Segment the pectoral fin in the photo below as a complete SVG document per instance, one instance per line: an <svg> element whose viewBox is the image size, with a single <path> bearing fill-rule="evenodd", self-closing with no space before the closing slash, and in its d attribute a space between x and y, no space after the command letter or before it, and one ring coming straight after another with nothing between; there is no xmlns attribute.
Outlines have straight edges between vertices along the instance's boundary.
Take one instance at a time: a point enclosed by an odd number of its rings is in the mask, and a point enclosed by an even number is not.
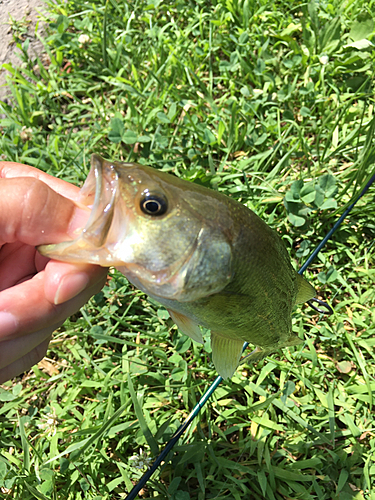
<svg viewBox="0 0 375 500"><path fill-rule="evenodd" d="M211 332L211 338L212 356L213 362L218 373L225 379L232 377L239 363L244 343L242 340L235 340L224 337L214 332Z"/></svg>
<svg viewBox="0 0 375 500"><path fill-rule="evenodd" d="M297 282L298 290L297 295L295 301L296 304L306 302L315 297L316 293L316 291L310 283L304 279L301 275L297 273Z"/></svg>
<svg viewBox="0 0 375 500"><path fill-rule="evenodd" d="M174 321L181 332L188 336L195 341L203 344L203 339L201 331L199 325L192 320L186 316L180 313L170 310L168 310L169 313L173 321Z"/></svg>

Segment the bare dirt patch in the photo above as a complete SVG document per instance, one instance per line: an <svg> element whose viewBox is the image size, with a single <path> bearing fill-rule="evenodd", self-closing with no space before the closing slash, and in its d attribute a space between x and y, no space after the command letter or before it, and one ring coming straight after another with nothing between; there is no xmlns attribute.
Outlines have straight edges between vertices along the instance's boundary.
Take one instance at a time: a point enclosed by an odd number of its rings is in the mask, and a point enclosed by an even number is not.
<svg viewBox="0 0 375 500"><path fill-rule="evenodd" d="M0 100L4 100L9 93L6 84L6 70L1 66L5 63L10 63L15 66L20 65L21 61L17 55L20 51L16 46L15 37L22 41L29 39L30 43L28 50L29 57L33 59L40 55L44 52L42 43L35 37L35 28L38 23L38 34L42 36L43 30L43 23L39 20L40 15L39 13L44 11L45 7L42 0L0 0Z"/></svg>

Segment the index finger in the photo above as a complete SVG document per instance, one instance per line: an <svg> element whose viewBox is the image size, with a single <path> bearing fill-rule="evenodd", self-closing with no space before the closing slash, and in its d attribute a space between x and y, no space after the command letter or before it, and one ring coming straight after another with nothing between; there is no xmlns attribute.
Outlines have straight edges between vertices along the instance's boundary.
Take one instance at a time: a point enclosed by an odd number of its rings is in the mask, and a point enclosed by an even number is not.
<svg viewBox="0 0 375 500"><path fill-rule="evenodd" d="M79 188L70 183L52 176L34 167L14 162L3 162L0 162L0 178L30 177L38 179L48 185L52 189L63 196L77 202L79 195Z"/></svg>

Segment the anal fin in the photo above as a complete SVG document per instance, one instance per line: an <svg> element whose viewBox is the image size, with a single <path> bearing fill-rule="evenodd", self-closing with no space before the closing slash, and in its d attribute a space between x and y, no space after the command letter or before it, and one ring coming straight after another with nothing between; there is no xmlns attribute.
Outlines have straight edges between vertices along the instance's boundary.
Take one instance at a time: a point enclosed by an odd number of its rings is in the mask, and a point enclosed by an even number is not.
<svg viewBox="0 0 375 500"><path fill-rule="evenodd" d="M186 316L182 314L172 310L168 310L169 313L173 321L174 321L181 332L188 336L195 341L203 344L203 339L201 331L199 325L192 320Z"/></svg>
<svg viewBox="0 0 375 500"><path fill-rule="evenodd" d="M239 364L239 361L242 353L244 341L240 340L229 339L214 332L211 332L212 359L216 369L223 379L231 378Z"/></svg>

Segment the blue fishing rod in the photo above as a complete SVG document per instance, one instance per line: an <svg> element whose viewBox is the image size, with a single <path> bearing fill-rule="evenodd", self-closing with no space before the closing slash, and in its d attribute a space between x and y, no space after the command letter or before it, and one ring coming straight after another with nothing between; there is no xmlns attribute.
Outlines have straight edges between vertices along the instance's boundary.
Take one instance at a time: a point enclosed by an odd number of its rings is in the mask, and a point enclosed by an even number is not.
<svg viewBox="0 0 375 500"><path fill-rule="evenodd" d="M126 500L134 500L140 491L167 456L182 435L189 426L219 385L223 379L221 376L217 376L190 413L155 460L151 466L144 474L138 483L134 486L125 499ZM375 181L375 172L355 200L347 208L331 229L297 272L302 275L303 273L315 258L327 242L340 226L345 218L350 212L363 195L367 192L370 187ZM325 302L315 298L307 302L313 309L323 314L332 314L334 310ZM243 353L249 344L246 341L243 346ZM323 309L314 305L314 303L318 303Z"/></svg>

